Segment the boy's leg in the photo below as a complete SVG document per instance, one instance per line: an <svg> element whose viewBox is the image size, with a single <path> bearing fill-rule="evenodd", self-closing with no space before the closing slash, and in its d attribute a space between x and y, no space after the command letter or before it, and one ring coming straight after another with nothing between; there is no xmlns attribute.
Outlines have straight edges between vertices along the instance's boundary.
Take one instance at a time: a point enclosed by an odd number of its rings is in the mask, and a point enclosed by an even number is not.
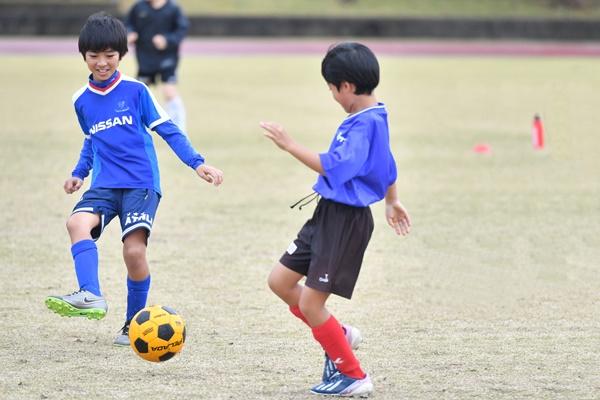
<svg viewBox="0 0 600 400"><path fill-rule="evenodd" d="M92 230L100 225L100 216L94 213L86 212L74 212L67 222L67 227L71 240L72 245L71 250L74 261L75 269L79 285L79 290L69 295L61 296L49 296L45 302L48 308L62 316L84 316L90 319L102 319L107 312L107 305L101 294L98 275L98 254L96 245L91 236Z"/></svg>
<svg viewBox="0 0 600 400"><path fill-rule="evenodd" d="M146 254L148 238L152 229L153 223L160 200L160 195L152 190L148 189L126 189L123 195L120 217L123 245L123 256L127 269L127 286L128 290L125 322L114 342L115 345L129 345L128 331L130 321L137 312L146 306L151 279Z"/></svg>
<svg viewBox="0 0 600 400"><path fill-rule="evenodd" d="M298 283L303 277L303 275L288 268L279 262L274 267L269 275L268 282L270 289L288 305L291 313L308 325L310 325L301 311L299 305L301 294L304 287ZM350 325L342 324L342 327L350 344L353 349L357 349L362 339L360 331Z"/></svg>
<svg viewBox="0 0 600 400"><path fill-rule="evenodd" d="M282 263L277 263L273 268L268 278L268 284L271 290L286 303L291 307L297 307L299 303L302 290L302 286L297 283L303 278L303 275L286 267ZM299 316L299 318L304 319Z"/></svg>
<svg viewBox="0 0 600 400"><path fill-rule="evenodd" d="M123 255L128 274L127 279L128 294L126 320L128 321L140 310L145 307L148 295L150 284L150 276L148 263L146 258L147 240L148 233L145 228L140 228L127 235L124 240L123 251Z"/></svg>
<svg viewBox="0 0 600 400"><path fill-rule="evenodd" d="M369 378L362 369L352 350L340 323L331 315L325 307L325 303L330 294L313 289L309 287L304 287L300 299L300 309L312 328L313 336L320 344L337 369L341 373L316 386L311 390L315 393L332 395L355 394L363 394L372 392L372 385Z"/></svg>
<svg viewBox="0 0 600 400"><path fill-rule="evenodd" d="M74 261L76 273L80 289L88 290L98 296L101 296L99 285L98 270L98 254L96 245L91 236L91 231L100 224L100 215L86 212L78 212L71 215L67 223L67 227L72 245L71 250Z"/></svg>
<svg viewBox="0 0 600 400"><path fill-rule="evenodd" d="M345 380L338 385L345 390L369 393L374 388L361 369L351 350L357 348L362 339L359 330L348 325L341 325L330 315L324 305L330 293L321 292L298 284L303 275L288 268L279 262L271 272L268 280L269 286L273 292L289 305L290 312L306 324L313 330L313 334L325 351L325 365L323 369L322 384L312 389L316 393L321 393L318 387L333 380L337 377ZM333 360L340 360L337 356L332 360L325 346L321 340L327 341L332 330L334 334L334 344L337 339L347 343L346 348L342 345L342 352L329 350L330 354L341 354L345 352L351 354L350 361L344 371L352 370L354 359L359 371L353 371L356 378L348 376L340 375L336 364ZM312 325L304 314L309 315ZM333 328L337 323L338 329ZM327 324L330 320L333 323ZM317 329L312 328L317 325Z"/></svg>
<svg viewBox="0 0 600 400"><path fill-rule="evenodd" d="M125 322L120 332L115 339L113 343L119 346L128 346L130 343L128 335L130 321L139 310L143 309L146 305L148 295L151 281L146 255L147 231L143 227L128 234L123 241L123 256L128 271L127 276L127 287L128 291Z"/></svg>

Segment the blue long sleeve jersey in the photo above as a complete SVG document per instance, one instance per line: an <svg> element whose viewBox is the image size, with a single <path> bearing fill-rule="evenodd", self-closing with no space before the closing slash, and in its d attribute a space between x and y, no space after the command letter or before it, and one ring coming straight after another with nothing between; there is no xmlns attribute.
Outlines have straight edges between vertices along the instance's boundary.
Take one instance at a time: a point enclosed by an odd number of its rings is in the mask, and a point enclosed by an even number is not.
<svg viewBox="0 0 600 400"><path fill-rule="evenodd" d="M348 116L339 127L327 152L319 155L322 166L325 174L320 176L312 188L324 198L345 204L358 207L365 207L384 198L389 186L395 182L397 175L397 169L390 147L389 130L386 110L383 103L377 105Z"/></svg>
<svg viewBox="0 0 600 400"><path fill-rule="evenodd" d="M79 160L71 175L83 179L92 171L91 188L149 188L161 194L159 172L157 158L150 130L157 132L168 144L182 162L194 169L204 163L204 158L195 151L187 137L172 121L156 100L146 85L117 71L110 79L102 83L90 81L73 95L73 101L78 120L85 137Z"/></svg>

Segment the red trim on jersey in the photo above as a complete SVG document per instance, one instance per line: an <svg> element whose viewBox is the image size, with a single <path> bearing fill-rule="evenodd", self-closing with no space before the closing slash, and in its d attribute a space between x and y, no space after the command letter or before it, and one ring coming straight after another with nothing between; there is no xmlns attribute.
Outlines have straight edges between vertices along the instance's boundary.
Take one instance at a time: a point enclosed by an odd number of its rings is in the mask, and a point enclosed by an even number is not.
<svg viewBox="0 0 600 400"><path fill-rule="evenodd" d="M100 87L93 84L91 80L89 82L89 86L93 88L93 89L101 92L105 92L115 85L120 79L121 78L121 74L120 71L117 71L117 74L114 79L110 84L105 87Z"/></svg>

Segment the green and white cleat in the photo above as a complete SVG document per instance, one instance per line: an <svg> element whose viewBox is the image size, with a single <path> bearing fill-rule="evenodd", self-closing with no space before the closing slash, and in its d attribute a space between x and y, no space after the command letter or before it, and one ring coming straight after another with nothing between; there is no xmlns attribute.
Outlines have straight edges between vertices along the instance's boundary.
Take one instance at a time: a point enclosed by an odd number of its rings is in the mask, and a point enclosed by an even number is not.
<svg viewBox="0 0 600 400"><path fill-rule="evenodd" d="M96 295L86 290L81 289L71 294L62 296L48 296L45 301L46 306L52 311L62 316L69 317L85 317L89 319L100 320L106 315L108 307L104 298Z"/></svg>

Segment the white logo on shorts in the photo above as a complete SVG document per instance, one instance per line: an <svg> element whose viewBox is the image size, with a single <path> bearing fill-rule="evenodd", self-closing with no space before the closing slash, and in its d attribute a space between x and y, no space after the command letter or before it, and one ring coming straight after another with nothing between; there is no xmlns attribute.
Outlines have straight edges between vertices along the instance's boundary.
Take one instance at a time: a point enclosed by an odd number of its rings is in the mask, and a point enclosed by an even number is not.
<svg viewBox="0 0 600 400"><path fill-rule="evenodd" d="M288 246L287 251L287 253L291 255L292 254L297 250L297 245L293 242Z"/></svg>
<svg viewBox="0 0 600 400"><path fill-rule="evenodd" d="M124 225L126 226L132 223L136 223L140 221L147 221L151 226L153 222L153 218L148 214L144 212L140 213L136 212L132 213L127 213L126 220Z"/></svg>
<svg viewBox="0 0 600 400"><path fill-rule="evenodd" d="M324 277L319 277L319 282L328 283L329 281L327 272Z"/></svg>

